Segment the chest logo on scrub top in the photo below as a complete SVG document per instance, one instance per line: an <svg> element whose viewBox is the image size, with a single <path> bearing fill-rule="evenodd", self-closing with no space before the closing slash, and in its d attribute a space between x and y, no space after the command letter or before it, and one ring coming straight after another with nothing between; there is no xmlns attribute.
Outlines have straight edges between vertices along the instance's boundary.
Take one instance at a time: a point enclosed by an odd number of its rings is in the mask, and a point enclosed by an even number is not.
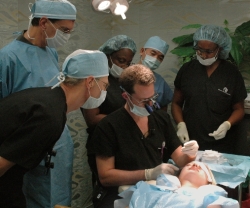
<svg viewBox="0 0 250 208"><path fill-rule="evenodd" d="M228 95L231 95L228 93L228 89L229 88L225 87L221 90L222 89L217 89L220 91Z"/></svg>

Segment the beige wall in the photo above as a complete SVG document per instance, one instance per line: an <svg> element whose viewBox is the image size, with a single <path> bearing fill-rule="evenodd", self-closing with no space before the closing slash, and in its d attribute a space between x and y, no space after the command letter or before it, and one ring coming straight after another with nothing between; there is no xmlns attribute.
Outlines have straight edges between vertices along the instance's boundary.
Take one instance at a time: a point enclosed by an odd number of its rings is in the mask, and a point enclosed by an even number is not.
<svg viewBox="0 0 250 208"><path fill-rule="evenodd" d="M65 46L59 49L60 66L68 54L79 48L86 49L96 49L109 38L118 34L126 34L135 40L139 50L150 36L157 35L166 41L170 46L169 51L175 47L171 40L175 37L192 31L180 30L184 25L197 23L204 24L216 24L222 26L225 19L229 21L229 28L233 30L242 23L250 19L250 15L249 11L250 5L250 0L133 0L127 13L127 19L122 21L121 17L94 11L91 6L91 0L71 0L72 3L76 5L78 11L75 31L70 40ZM90 172L87 164L86 157L85 143L87 136L85 131L86 125L79 111L75 111L68 116L68 126L69 124L75 145L74 173L73 180L73 196L72 207L86 207L90 204L91 188ZM29 0L0 0L0 48L12 41L14 37L13 32L20 31L27 28L29 12L27 4L33 1ZM173 87L173 82L179 67L177 57L168 52L166 58L157 71L164 77L171 87ZM135 62L139 61L139 56L137 53L135 57Z"/></svg>

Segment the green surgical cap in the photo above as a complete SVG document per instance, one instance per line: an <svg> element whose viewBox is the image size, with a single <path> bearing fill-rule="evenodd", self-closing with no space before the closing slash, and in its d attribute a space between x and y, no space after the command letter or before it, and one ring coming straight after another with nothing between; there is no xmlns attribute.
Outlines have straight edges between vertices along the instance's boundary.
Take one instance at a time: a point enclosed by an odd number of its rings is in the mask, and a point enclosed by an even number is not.
<svg viewBox="0 0 250 208"><path fill-rule="evenodd" d="M66 0L37 0L33 5L31 9L31 17L34 18L40 18L45 16L46 17L50 19L70 20L75 20L76 18L76 10L75 6L68 1Z"/></svg>
<svg viewBox="0 0 250 208"><path fill-rule="evenodd" d="M120 50L126 48L130 49L135 55L136 51L136 45L134 41L129 37L125 35L118 35L111 38L102 45L99 49L99 50L108 55Z"/></svg>
<svg viewBox="0 0 250 208"><path fill-rule="evenodd" d="M74 52L67 57L64 62L62 68L62 73L66 76L74 78L82 79L91 76L95 77L95 78L107 76L109 75L108 62L106 55L102 52L95 50L96 51L87 50L83 50L79 49Z"/></svg>
<svg viewBox="0 0 250 208"><path fill-rule="evenodd" d="M220 51L219 58L223 59L227 59L232 46L232 41L229 35L225 30L224 28L219 26L213 25L204 25L198 29L194 34L193 38L194 42L194 46L196 46L199 40L205 40L210 41L218 45L222 50Z"/></svg>
<svg viewBox="0 0 250 208"><path fill-rule="evenodd" d="M149 48L154 49L160 52L165 56L168 50L169 46L166 42L159 37L157 36L152 36L154 37L150 37L147 41L144 46L144 48Z"/></svg>

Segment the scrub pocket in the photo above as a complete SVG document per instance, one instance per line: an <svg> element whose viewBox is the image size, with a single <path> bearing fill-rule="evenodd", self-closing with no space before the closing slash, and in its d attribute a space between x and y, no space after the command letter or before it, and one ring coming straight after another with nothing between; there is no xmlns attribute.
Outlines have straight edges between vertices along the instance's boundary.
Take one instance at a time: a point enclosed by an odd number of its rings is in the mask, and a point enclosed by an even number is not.
<svg viewBox="0 0 250 208"><path fill-rule="evenodd" d="M231 105L231 95L228 93L226 93L217 89L213 89L209 88L207 90L207 99L208 107L211 111L221 115L226 113L226 112L230 111Z"/></svg>

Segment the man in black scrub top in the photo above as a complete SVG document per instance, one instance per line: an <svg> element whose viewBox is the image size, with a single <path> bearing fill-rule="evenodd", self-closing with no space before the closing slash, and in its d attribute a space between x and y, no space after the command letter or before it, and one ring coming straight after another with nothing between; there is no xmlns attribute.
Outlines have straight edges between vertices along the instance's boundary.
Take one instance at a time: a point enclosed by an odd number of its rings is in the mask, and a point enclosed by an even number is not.
<svg viewBox="0 0 250 208"><path fill-rule="evenodd" d="M23 177L25 172L36 167L47 154L48 162L47 166L50 167L50 158L52 153L49 153L58 139L59 139L63 131L66 121L66 114L81 107L86 108L94 108L99 106L104 100L106 96L106 89L108 85L108 62L105 54L99 51L77 50L68 56L64 62L62 71L57 77L58 83L52 87L48 87L27 89L17 92L0 100L0 119L1 123L0 128L0 208L25 208L25 198L22 192Z"/></svg>
<svg viewBox="0 0 250 208"><path fill-rule="evenodd" d="M133 65L123 70L119 80L122 91L122 95L126 102L124 106L116 111L108 115L99 122L90 141L88 152L89 155L95 158L90 165L98 176L98 182L95 194L93 199L94 207L109 208L114 207L114 200L118 198L118 187L122 185L135 184L141 180L155 180L160 173L174 174L179 169L175 166L167 163L171 157L178 167L182 167L189 162L195 159L198 148L197 141L191 141L186 146L182 148L181 143L178 139L175 130L166 111L153 111L153 105L156 106L155 100L157 96L154 89L155 78L153 72L148 68L140 64L137 65ZM151 116L148 111L152 112Z"/></svg>
<svg viewBox="0 0 250 208"><path fill-rule="evenodd" d="M175 88L172 104L172 114L177 124L177 134L179 138L183 143L191 139L197 141L201 150L212 149L220 152L233 154L237 140L237 133L238 123L244 118L244 100L247 95L243 79L237 67L227 60L232 46L232 42L230 37L223 27L212 25L204 25L196 31L193 37L194 41L194 50L196 50L197 60L193 60L183 65L179 71L174 82Z"/></svg>

